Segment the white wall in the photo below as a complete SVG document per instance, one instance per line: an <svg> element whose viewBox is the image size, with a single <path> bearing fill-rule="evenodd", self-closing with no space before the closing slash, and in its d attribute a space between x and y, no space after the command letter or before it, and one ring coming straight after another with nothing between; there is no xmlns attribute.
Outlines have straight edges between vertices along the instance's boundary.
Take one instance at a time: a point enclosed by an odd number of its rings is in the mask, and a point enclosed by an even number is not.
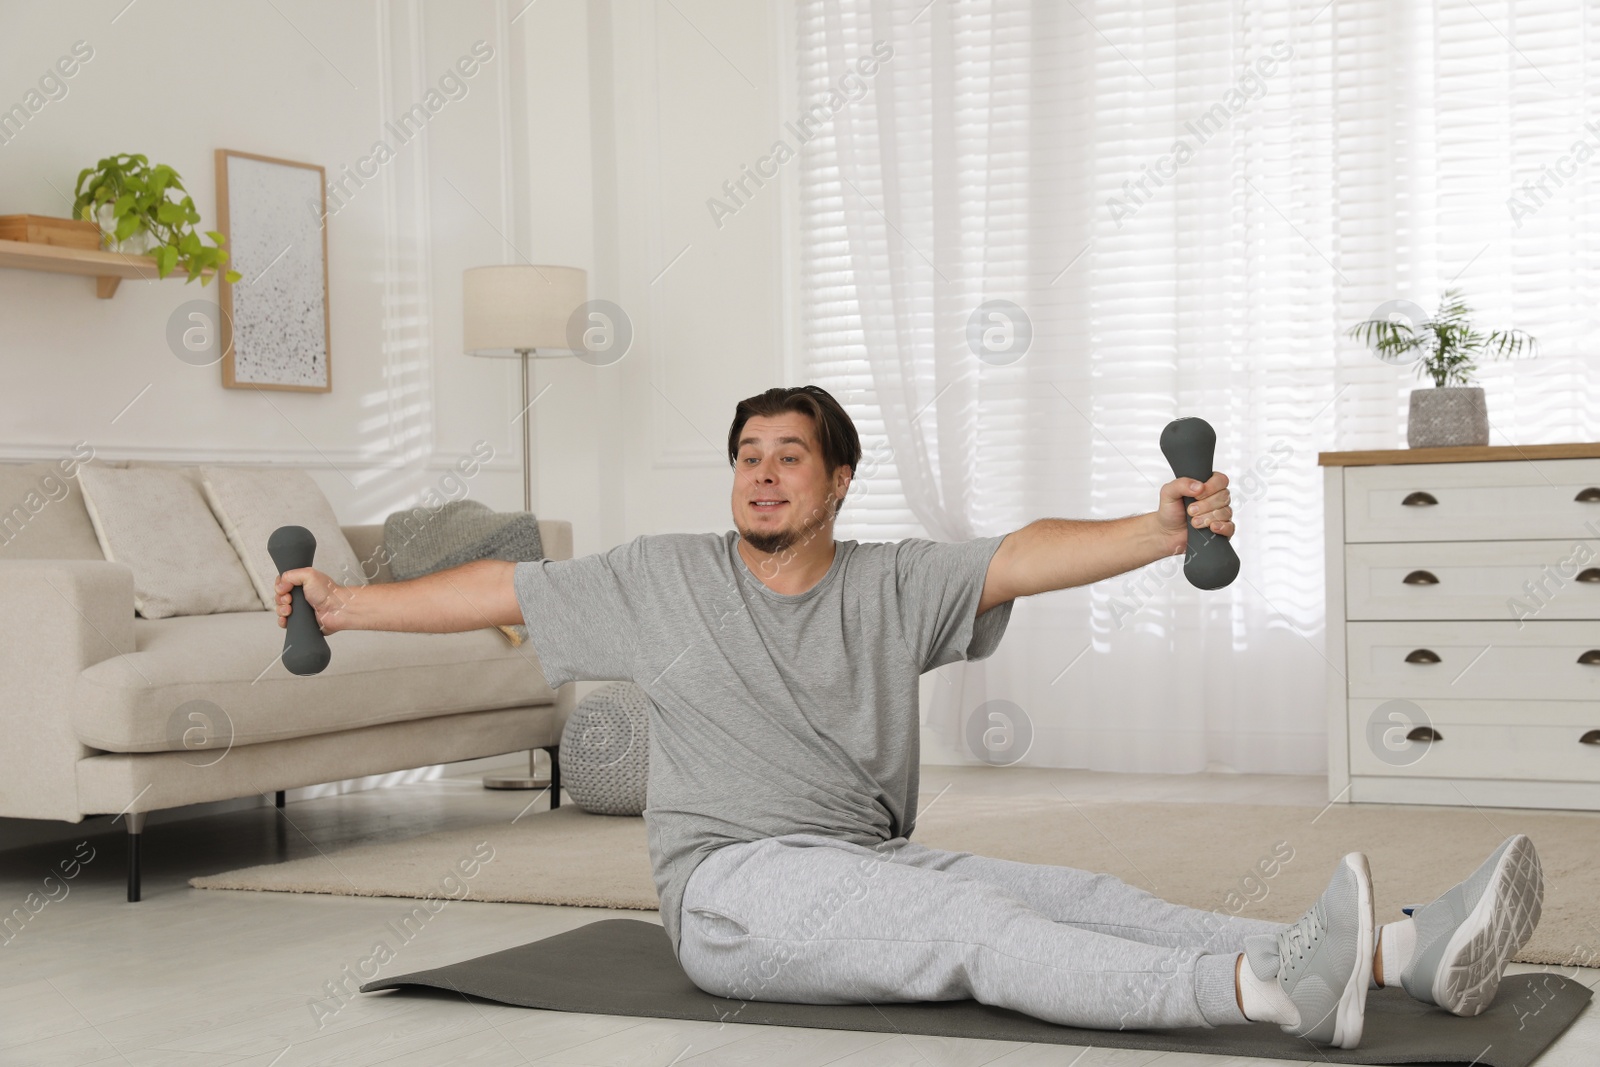
<svg viewBox="0 0 1600 1067"><path fill-rule="evenodd" d="M698 0L659 5L641 0L619 0L598 10L591 26L591 55L606 55L612 64L611 97L595 128L610 127L595 143L596 172L614 175L614 187L596 201L597 228L610 228L605 245L597 248L597 265L636 324L635 351L613 370L618 404L629 432L618 436L617 467L624 479L622 533L728 529L731 477L724 448L735 401L775 385L788 383L783 253L784 195L776 185L760 192L740 215L717 226L705 204L744 165L763 153L779 132L785 74L775 59L785 4Z"/></svg>
<svg viewBox="0 0 1600 1067"><path fill-rule="evenodd" d="M528 103L512 98L512 67L526 61L519 33L495 3L348 5L221 5L189 2L128 7L7 4L0 11L0 100L21 100L33 79L80 40L94 55L68 83L68 95L45 106L0 150L0 211L68 215L77 170L114 151L137 151L176 167L210 226L215 218L214 148L224 147L324 165L333 180L385 138L397 155L330 216L328 231L333 391L327 395L223 389L218 367L193 367L175 358L166 339L167 318L182 303L216 293L180 282L124 282L113 300L96 300L90 280L0 269L0 298L8 328L0 355L7 388L0 392L0 454L7 458L53 455L75 440L89 440L99 455L285 463L312 470L345 521L371 521L408 502L481 437L494 444L499 458L479 478L473 493L500 507L520 504L513 365L461 355L460 272L466 266L499 261L516 191L503 130ZM480 40L495 51L415 139L402 146L382 125L420 99ZM589 222L586 202L544 232L535 256L587 265ZM191 55L213 75L191 89L151 68L160 55ZM570 123L552 134L574 138ZM582 128L574 143L587 154Z"/></svg>

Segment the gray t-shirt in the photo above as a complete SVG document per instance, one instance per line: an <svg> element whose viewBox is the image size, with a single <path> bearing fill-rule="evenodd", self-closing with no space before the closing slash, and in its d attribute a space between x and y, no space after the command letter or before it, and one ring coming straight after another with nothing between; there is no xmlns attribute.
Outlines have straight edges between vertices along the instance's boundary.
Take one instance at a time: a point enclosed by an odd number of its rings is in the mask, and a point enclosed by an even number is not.
<svg viewBox="0 0 1600 1067"><path fill-rule="evenodd" d="M1011 615L1009 601L975 618L990 560L1003 537L948 544L919 539L890 543L838 542L829 572L809 590L792 596L772 592L746 565L729 533L646 535L603 553L570 560L518 563L513 581L532 642L551 686L578 680L633 680L651 698L649 774L645 820L663 924L676 951L683 889L698 862L717 847L803 831L868 845L911 834L916 815L919 763L918 675L950 662L988 657L996 648Z"/></svg>

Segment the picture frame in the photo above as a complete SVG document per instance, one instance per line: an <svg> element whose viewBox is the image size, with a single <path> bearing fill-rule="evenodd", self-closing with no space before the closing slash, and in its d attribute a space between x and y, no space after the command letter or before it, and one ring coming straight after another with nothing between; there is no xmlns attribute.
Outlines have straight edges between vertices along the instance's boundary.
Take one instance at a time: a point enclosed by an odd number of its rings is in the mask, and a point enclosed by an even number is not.
<svg viewBox="0 0 1600 1067"><path fill-rule="evenodd" d="M325 169L319 165L228 149L217 149L215 155L219 231L227 237L228 266L243 276L234 284L218 273L223 387L323 393L331 392L331 317L329 308Z"/></svg>

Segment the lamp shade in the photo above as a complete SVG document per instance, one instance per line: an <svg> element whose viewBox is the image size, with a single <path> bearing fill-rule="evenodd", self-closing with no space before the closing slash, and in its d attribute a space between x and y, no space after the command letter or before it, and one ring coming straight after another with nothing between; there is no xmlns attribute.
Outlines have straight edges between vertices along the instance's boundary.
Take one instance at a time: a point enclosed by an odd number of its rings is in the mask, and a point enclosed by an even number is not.
<svg viewBox="0 0 1600 1067"><path fill-rule="evenodd" d="M464 273L464 351L471 356L516 357L525 352L535 356L565 356L573 354L567 332L570 317L588 300L586 271L574 267L539 265L500 265L466 269Z"/></svg>

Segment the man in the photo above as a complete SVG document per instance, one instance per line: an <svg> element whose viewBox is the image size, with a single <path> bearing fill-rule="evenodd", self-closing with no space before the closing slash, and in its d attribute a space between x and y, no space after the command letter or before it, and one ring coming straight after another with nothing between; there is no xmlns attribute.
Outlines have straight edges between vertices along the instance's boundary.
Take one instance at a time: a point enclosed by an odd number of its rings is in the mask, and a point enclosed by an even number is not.
<svg viewBox="0 0 1600 1067"><path fill-rule="evenodd" d="M851 419L822 388L771 389L738 405L728 438L735 533L643 536L603 553L569 561L478 562L408 582L342 589L314 569L287 572L278 581L280 617L289 614L289 589L301 584L325 632L354 628L442 632L524 622L552 687L577 679L633 680L652 698L647 826L664 927L686 972L703 990L726 997L815 1003L973 998L1062 1024L1115 1029L1270 1022L1325 1045L1357 1045L1368 986L1399 980L1412 995L1460 1014L1477 1014L1493 997L1505 964L1533 931L1543 890L1538 858L1526 836L1508 839L1470 879L1375 936L1367 861L1359 852L1343 858L1324 896L1293 926L1225 916L1170 904L1108 875L930 849L911 842L918 792L918 676L945 663L991 655L1006 628L1014 598L1091 583L1184 551L1188 525L1233 534L1227 477L1168 482L1153 513L1103 522L1040 520L1010 534L955 544L834 542L833 527L861 453Z"/></svg>

